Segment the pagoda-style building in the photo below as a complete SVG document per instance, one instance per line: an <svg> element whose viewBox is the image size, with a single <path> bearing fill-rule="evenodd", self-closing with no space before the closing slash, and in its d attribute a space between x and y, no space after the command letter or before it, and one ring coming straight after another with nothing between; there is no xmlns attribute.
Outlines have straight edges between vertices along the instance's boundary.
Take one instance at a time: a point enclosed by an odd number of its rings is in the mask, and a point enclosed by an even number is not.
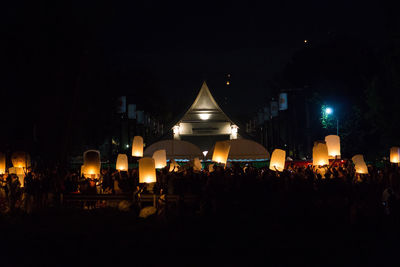
<svg viewBox="0 0 400 267"><path fill-rule="evenodd" d="M198 146L203 151L207 151L218 141L233 139L237 139L239 137L238 132L238 127L222 110L216 102L211 93L205 81L202 86L194 102L182 118L172 127L174 139L188 141Z"/></svg>

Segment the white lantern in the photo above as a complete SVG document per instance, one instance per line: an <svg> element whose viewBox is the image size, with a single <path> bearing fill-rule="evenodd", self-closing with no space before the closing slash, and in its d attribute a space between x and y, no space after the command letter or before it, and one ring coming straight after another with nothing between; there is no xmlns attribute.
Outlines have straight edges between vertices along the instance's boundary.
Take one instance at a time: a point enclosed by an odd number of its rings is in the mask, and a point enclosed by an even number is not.
<svg viewBox="0 0 400 267"><path fill-rule="evenodd" d="M132 147L132 156L137 157L143 157L143 138L140 136L135 136L133 140Z"/></svg>
<svg viewBox="0 0 400 267"><path fill-rule="evenodd" d="M139 160L139 183L152 183L156 182L156 177L155 162L153 158L146 157Z"/></svg>
<svg viewBox="0 0 400 267"><path fill-rule="evenodd" d="M212 161L219 163L226 164L226 160L227 161L230 149L230 144L229 142L221 141L217 141L215 145L213 154L212 159Z"/></svg>
<svg viewBox="0 0 400 267"><path fill-rule="evenodd" d="M83 156L84 160L84 174L85 178L93 178L91 177L99 178L100 176L101 163L100 158L100 152L96 150L87 150L89 151L85 151Z"/></svg>
<svg viewBox="0 0 400 267"><path fill-rule="evenodd" d="M329 165L329 159L327 145L324 143L320 142L316 142L314 145L313 150L313 165L316 166L320 166Z"/></svg>
<svg viewBox="0 0 400 267"><path fill-rule="evenodd" d="M325 137L325 141L327 146L328 151L328 155L335 158L336 157L340 158L341 153L340 152L340 137L336 135L329 135Z"/></svg>
<svg viewBox="0 0 400 267"><path fill-rule="evenodd" d="M398 147L392 147L390 150L390 162L393 163L400 163L400 148Z"/></svg>
<svg viewBox="0 0 400 267"><path fill-rule="evenodd" d="M5 173L6 169L6 158L4 153L0 152L0 175Z"/></svg>
<svg viewBox="0 0 400 267"><path fill-rule="evenodd" d="M285 167L285 163L286 153L284 150L279 149L275 149L272 154L269 167L270 169L275 171L277 170L281 172L283 171Z"/></svg>
<svg viewBox="0 0 400 267"><path fill-rule="evenodd" d="M352 160L355 165L356 173L363 174L368 174L368 169L366 163L365 163L363 155L359 154L354 156L353 156Z"/></svg>
<svg viewBox="0 0 400 267"><path fill-rule="evenodd" d="M163 168L167 165L166 158L166 150L158 150L154 152L152 158L154 159L155 163L155 168L159 169Z"/></svg>
<svg viewBox="0 0 400 267"><path fill-rule="evenodd" d="M116 169L122 171L128 171L128 158L126 154L118 154L116 164Z"/></svg>
<svg viewBox="0 0 400 267"><path fill-rule="evenodd" d="M169 172L174 172L178 171L179 167L179 165L173 158L170 162L170 165Z"/></svg>

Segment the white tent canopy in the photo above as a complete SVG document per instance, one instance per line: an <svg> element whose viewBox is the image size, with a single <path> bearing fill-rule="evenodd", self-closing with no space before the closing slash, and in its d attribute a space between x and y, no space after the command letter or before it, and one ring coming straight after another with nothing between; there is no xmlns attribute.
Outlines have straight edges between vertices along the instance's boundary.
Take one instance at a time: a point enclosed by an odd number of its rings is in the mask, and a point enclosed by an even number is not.
<svg viewBox="0 0 400 267"><path fill-rule="evenodd" d="M203 158L203 155L200 149L195 145L189 142L180 140L165 140L154 143L145 149L144 153L144 157L152 157L154 152L158 150L166 150L166 155L168 160L175 159L193 159L196 157Z"/></svg>
<svg viewBox="0 0 400 267"><path fill-rule="evenodd" d="M238 161L243 160L247 161L252 160L266 160L270 158L269 152L260 144L254 141L246 139L235 139L231 140L227 140L226 142L230 142L231 147L229 153L228 160L236 160ZM207 159L211 159L214 150L213 146L211 150L207 155Z"/></svg>

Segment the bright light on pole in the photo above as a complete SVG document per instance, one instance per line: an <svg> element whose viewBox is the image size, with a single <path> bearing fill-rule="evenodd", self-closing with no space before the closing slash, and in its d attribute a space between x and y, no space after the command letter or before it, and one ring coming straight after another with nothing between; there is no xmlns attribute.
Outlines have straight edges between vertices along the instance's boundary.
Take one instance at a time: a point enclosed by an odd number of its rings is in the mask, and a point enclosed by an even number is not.
<svg viewBox="0 0 400 267"><path fill-rule="evenodd" d="M333 109L331 107L327 107L325 110L325 112L328 116L329 115L333 113Z"/></svg>

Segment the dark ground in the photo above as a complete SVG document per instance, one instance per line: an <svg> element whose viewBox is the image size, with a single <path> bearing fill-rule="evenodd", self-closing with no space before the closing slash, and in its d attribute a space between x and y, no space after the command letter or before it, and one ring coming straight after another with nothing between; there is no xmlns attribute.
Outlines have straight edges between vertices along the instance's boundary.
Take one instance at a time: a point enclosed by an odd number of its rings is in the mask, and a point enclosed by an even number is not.
<svg viewBox="0 0 400 267"><path fill-rule="evenodd" d="M343 220L327 215L312 216L292 211L261 210L257 208L241 209L241 213L234 209L219 215L174 217L164 220L154 217L146 219L139 219L132 213L123 213L110 209L94 210L88 211L69 209L48 210L30 215L0 216L1 232L1 266L19 266L23 265L42 266L86 266L103 265L146 266L151 265L178 266L252 266L260 264L267 266L285 265L322 266L382 266L383 262L397 267L395 260L399 251L399 239L398 226L388 224L385 218L373 218L367 222L354 225L336 222Z"/></svg>

